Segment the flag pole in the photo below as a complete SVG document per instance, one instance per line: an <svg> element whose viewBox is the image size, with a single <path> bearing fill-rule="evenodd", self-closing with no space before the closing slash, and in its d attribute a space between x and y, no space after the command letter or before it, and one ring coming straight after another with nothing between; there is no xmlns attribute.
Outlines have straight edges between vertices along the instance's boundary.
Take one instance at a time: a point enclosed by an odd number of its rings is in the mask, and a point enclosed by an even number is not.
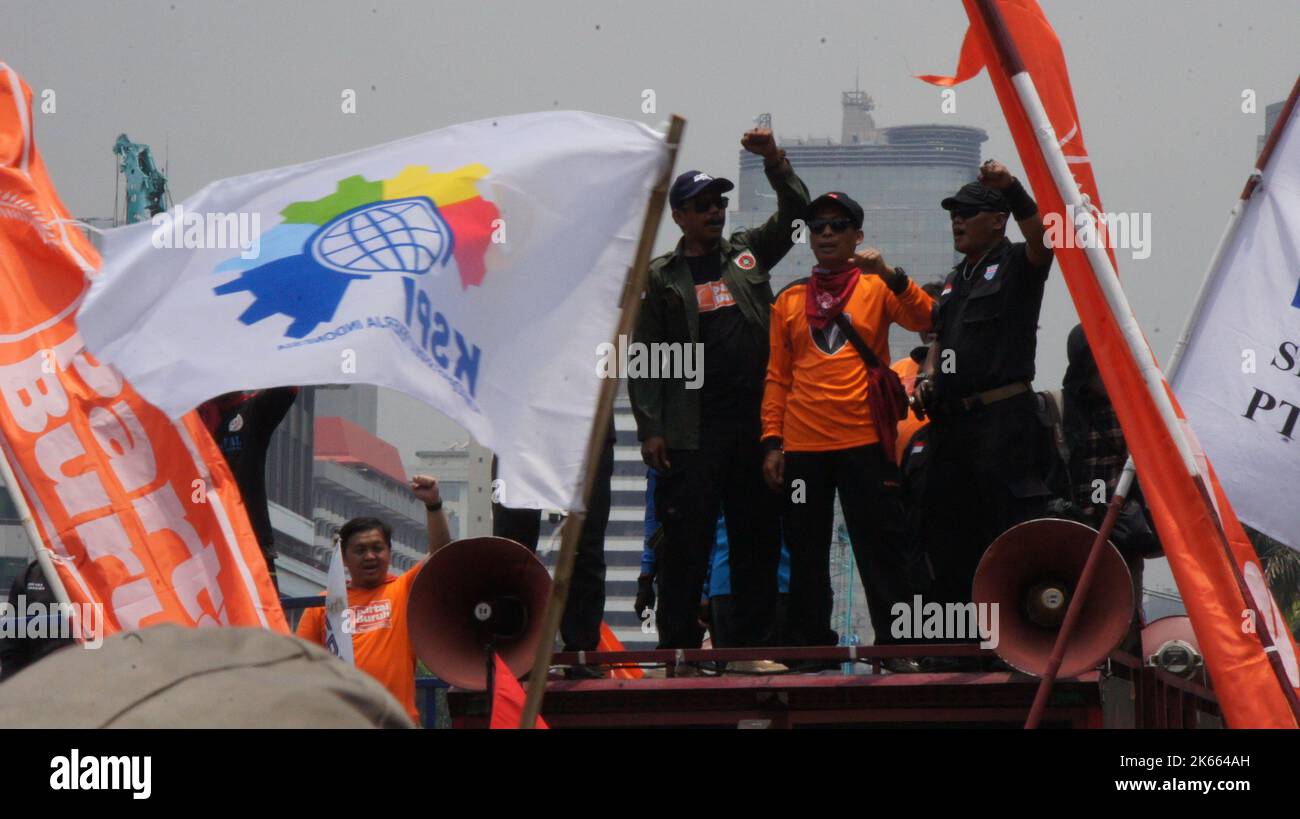
<svg viewBox="0 0 1300 819"><path fill-rule="evenodd" d="M619 379L606 377L602 382L584 459L581 495L584 510L571 512L565 522L551 590L543 617L542 633L529 677L520 728L533 728L540 711L556 636L567 599L578 542L586 515L595 475L592 465L600 459ZM667 197L669 182L686 122L684 118L673 114L665 139L668 148L667 159L650 195L632 265L626 275L619 320L613 340L616 348L620 337L628 335L633 325L641 292L644 288L652 247Z"/></svg>
<svg viewBox="0 0 1300 819"><path fill-rule="evenodd" d="M1113 318L1168 432L1191 478L1208 506L1239 593L1257 623L1265 622L1260 608L1242 576L1224 529L1215 512L1212 493L1199 467L1175 410L1158 364L1146 343L1108 255L1095 243L1087 242L1082 249ZM1067 163L1033 80L1026 69L995 0L973 0L990 31L994 45L1033 132L1041 155L1063 204L1074 208L1076 222L1095 218L1083 202L1081 193ZM1266 628L1256 631L1270 665L1289 705L1293 717L1300 725L1300 700L1289 682L1270 632ZM1071 608L1079 603L1077 594L1071 601ZM1094 541L1094 552L1100 543Z"/></svg>
<svg viewBox="0 0 1300 819"><path fill-rule="evenodd" d="M8 441L3 441L0 453L0 475L11 498L30 543L35 557L58 603L70 605L72 601L33 517L31 510L12 464L14 457ZM71 607L78 639L85 641L87 624L80 622L81 618L77 607ZM99 618L99 629L103 629L103 614Z"/></svg>
<svg viewBox="0 0 1300 819"><path fill-rule="evenodd" d="M1181 369L1182 358L1194 329L1200 321L1208 294L1219 277L1222 260L1228 247L1236 236L1247 203L1258 187L1273 151L1293 113L1300 91L1300 76L1298 76L1279 116L1256 162L1254 170L1248 178L1239 197L1230 212L1228 222L1213 253L1192 308L1185 322L1179 338L1173 348L1165 368L1167 381L1177 394L1175 386ZM1131 456L1115 493L1127 495L1134 476L1131 467L1133 463Z"/></svg>
<svg viewBox="0 0 1300 819"><path fill-rule="evenodd" d="M1038 728L1059 672L1070 639L1083 610L1083 604L1091 588L1096 572L1101 564L1102 556L1119 515L1123 508L1134 471L1133 461L1129 459L1113 494L1101 527L1097 532L1054 642L1053 648L1040 681L1024 729Z"/></svg>

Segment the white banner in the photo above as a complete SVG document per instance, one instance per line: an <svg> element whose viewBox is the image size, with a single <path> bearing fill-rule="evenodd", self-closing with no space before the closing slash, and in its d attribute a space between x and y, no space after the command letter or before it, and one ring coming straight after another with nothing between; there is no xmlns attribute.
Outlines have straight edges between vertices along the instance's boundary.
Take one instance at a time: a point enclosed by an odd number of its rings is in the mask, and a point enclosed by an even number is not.
<svg viewBox="0 0 1300 819"><path fill-rule="evenodd" d="M597 347L611 340L618 317L618 304L651 188L668 157L662 136L638 123L572 111L506 117L460 125L341 156L215 182L153 221L107 232L103 267L77 317L90 351L119 368L144 397L175 418L210 397L234 390L297 384L372 383L403 391L452 417L500 457L499 500L517 507L577 509L579 474L598 394Z"/></svg>
<svg viewBox="0 0 1300 819"><path fill-rule="evenodd" d="M1259 186L1246 204L1235 234L1229 241L1216 274L1208 285L1203 308L1171 384L1241 521L1293 547L1300 547L1300 503L1296 502L1300 473L1300 131L1298 106L1283 130Z"/></svg>

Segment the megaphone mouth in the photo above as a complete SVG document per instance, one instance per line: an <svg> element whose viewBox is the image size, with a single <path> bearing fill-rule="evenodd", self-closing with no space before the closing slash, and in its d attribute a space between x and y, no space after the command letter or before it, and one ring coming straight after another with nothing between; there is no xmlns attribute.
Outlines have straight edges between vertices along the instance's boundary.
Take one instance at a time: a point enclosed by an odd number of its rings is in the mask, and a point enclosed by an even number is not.
<svg viewBox="0 0 1300 819"><path fill-rule="evenodd" d="M540 626L552 583L545 567L526 547L504 538L484 537L453 541L429 556L411 587L408 608L408 630L417 655L436 676L455 687L481 691L486 685L485 649L496 653L516 677L530 669L541 636Z"/></svg>
<svg viewBox="0 0 1300 819"><path fill-rule="evenodd" d="M982 556L972 587L972 602L998 607L1003 614L998 622L999 638L995 650L1011 666L1026 673L1042 675L1054 650L1058 633L1090 555L1097 531L1083 524L1062 519L1044 518L1021 522L999 535ZM1133 580L1121 554L1112 544L1104 544L1093 583L1077 613L1076 627L1062 657L1058 677L1073 677L1095 668L1118 646L1128 632L1134 612Z"/></svg>
<svg viewBox="0 0 1300 819"><path fill-rule="evenodd" d="M1025 609L1027 618L1036 625L1046 628L1056 629L1064 619L1072 593L1071 585L1057 580L1036 583L1028 591L1025 598Z"/></svg>
<svg viewBox="0 0 1300 819"><path fill-rule="evenodd" d="M519 639L526 633L529 621L526 604L515 595L499 595L479 602L475 607L474 614L485 642L498 644Z"/></svg>

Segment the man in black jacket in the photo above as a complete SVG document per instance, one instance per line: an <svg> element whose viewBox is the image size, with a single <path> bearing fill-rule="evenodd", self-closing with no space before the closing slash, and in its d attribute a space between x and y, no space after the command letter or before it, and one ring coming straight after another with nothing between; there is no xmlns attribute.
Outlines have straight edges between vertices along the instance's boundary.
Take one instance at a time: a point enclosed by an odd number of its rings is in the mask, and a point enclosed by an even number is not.
<svg viewBox="0 0 1300 819"><path fill-rule="evenodd" d="M790 250L811 199L769 129L753 129L742 136L742 148L763 158L763 168L777 199L777 211L763 225L723 237L731 182L696 170L679 175L668 194L673 219L684 233L675 250L651 261L634 340L648 349L678 349L684 354L702 349L703 365L693 378L680 373L658 378L629 377L628 386L644 462L658 473L655 507L665 535L659 562L659 648L698 648L702 637L696 624L699 598L715 540L719 512L727 521L732 584L737 606L737 645L757 645L767 639L777 598L777 569L780 549L779 498L766 488L761 475L760 412L768 355L768 330L772 292L769 272Z"/></svg>
<svg viewBox="0 0 1300 819"><path fill-rule="evenodd" d="M272 581L278 590L274 533L270 520L266 484L266 458L272 436L291 408L298 395L298 387L281 387L250 392L232 392L206 402L199 409L200 414L231 469L262 552Z"/></svg>

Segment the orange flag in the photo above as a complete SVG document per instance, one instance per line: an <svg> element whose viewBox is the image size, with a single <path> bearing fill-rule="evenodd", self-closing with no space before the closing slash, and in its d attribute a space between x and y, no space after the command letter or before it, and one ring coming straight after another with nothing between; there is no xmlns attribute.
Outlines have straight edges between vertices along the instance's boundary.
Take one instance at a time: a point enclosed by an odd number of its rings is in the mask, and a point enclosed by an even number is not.
<svg viewBox="0 0 1300 819"><path fill-rule="evenodd" d="M522 719L526 696L514 675L499 654L493 654L495 669L493 677L494 681L489 729L519 729ZM549 727L539 715L534 727L544 729Z"/></svg>
<svg viewBox="0 0 1300 819"><path fill-rule="evenodd" d="M1295 692L1300 685L1295 644L1267 589L1254 552L1174 400L1114 278L1114 254L1089 253L1075 241L1056 245L1056 257L1116 410L1167 557L1203 651L1226 721L1233 727L1296 727ZM1059 40L1035 0L963 0L970 22L955 77L921 77L934 84L951 85L968 79L986 66L1045 221L1055 215L1067 225L1077 224L1065 202L1101 206ZM1044 112L1060 152L1040 144L1034 126Z"/></svg>
<svg viewBox="0 0 1300 819"><path fill-rule="evenodd" d="M607 652L624 651L625 647L618 639L606 622L602 620L600 628L600 637L596 651ZM618 679L638 679L644 677L644 671L638 667L628 667L626 668L611 668L608 673L611 678Z"/></svg>
<svg viewBox="0 0 1300 819"><path fill-rule="evenodd" d="M0 63L0 374L0 446L7 480L50 583L59 597L81 611L78 636L87 640L158 624L260 626L287 633L287 625L232 476L214 442L193 412L176 424L140 397L115 369L97 362L85 349L73 318L100 258L58 199L32 137L31 90L8 65Z"/></svg>

